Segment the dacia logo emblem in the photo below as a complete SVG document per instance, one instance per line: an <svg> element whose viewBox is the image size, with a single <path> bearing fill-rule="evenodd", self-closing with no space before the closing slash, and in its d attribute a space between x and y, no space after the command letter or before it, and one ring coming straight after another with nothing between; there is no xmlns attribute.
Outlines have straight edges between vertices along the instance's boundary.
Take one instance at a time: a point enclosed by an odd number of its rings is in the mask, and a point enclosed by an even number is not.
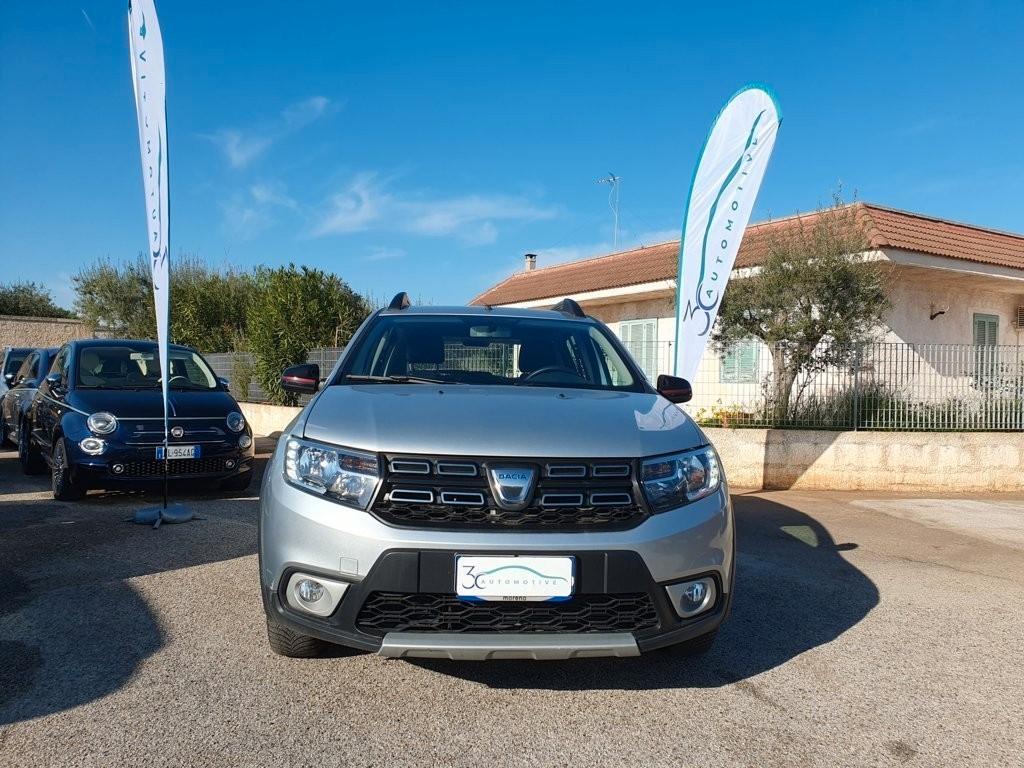
<svg viewBox="0 0 1024 768"><path fill-rule="evenodd" d="M513 466L487 466L487 473L488 482L494 498L498 505L504 509L512 511L518 511L526 508L532 499L537 477L537 470L531 467Z"/></svg>

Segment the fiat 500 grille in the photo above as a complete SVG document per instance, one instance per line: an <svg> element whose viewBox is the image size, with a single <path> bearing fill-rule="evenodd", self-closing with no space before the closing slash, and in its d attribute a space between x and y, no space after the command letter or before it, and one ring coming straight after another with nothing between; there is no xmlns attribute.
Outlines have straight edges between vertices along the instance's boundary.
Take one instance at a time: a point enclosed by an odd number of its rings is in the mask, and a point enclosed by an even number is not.
<svg viewBox="0 0 1024 768"><path fill-rule="evenodd" d="M413 527L434 527L487 530L500 529L533 530L626 529L641 523L647 516L645 509L637 502L633 485L633 464L627 460L550 461L502 459L499 464L534 467L539 475L531 502L524 510L512 511L502 508L495 500L487 480L486 462L459 458L392 457L386 457L384 482L370 511L389 524Z"/></svg>
<svg viewBox="0 0 1024 768"><path fill-rule="evenodd" d="M577 595L566 601L552 602L465 602L453 595L421 593L372 592L363 604L356 620L357 629L368 634L381 636L388 632L462 632L537 633L634 632L656 627L659 622L653 603L647 594Z"/></svg>
<svg viewBox="0 0 1024 768"><path fill-rule="evenodd" d="M172 459L168 461L167 472L169 476L182 476L216 474L226 472L223 458L211 458L193 459ZM114 477L136 478L163 477L164 469L162 460L124 462L124 472Z"/></svg>

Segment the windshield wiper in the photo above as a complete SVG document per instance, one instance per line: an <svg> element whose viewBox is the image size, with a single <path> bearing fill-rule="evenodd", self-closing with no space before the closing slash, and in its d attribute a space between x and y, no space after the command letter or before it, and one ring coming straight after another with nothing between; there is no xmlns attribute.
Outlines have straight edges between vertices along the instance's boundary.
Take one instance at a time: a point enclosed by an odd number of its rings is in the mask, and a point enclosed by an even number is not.
<svg viewBox="0 0 1024 768"><path fill-rule="evenodd" d="M385 376L346 374L344 377L346 382L385 383L412 383L435 384L457 384L462 382L449 381L438 379L424 377L403 375L389 375Z"/></svg>

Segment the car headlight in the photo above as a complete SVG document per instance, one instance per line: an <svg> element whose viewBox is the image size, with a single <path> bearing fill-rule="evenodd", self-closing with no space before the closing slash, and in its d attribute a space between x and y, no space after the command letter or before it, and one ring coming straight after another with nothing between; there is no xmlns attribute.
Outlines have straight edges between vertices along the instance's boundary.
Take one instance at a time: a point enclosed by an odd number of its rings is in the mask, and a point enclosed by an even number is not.
<svg viewBox="0 0 1024 768"><path fill-rule="evenodd" d="M238 412L230 412L226 418L226 422L229 429L234 432L241 432L245 426L245 420L243 415Z"/></svg>
<svg viewBox="0 0 1024 768"><path fill-rule="evenodd" d="M375 455L301 439L290 436L286 445L284 472L286 479L301 488L324 496L338 502L364 510L368 507L379 480L378 460Z"/></svg>
<svg viewBox="0 0 1024 768"><path fill-rule="evenodd" d="M717 455L711 445L691 451L645 460L641 469L641 480L645 494L655 512L661 512L707 496L716 491L721 483L721 469Z"/></svg>
<svg viewBox="0 0 1024 768"><path fill-rule="evenodd" d="M114 432L117 428L117 420L115 416L108 412L98 412L90 415L87 420L87 427L95 434L105 435Z"/></svg>

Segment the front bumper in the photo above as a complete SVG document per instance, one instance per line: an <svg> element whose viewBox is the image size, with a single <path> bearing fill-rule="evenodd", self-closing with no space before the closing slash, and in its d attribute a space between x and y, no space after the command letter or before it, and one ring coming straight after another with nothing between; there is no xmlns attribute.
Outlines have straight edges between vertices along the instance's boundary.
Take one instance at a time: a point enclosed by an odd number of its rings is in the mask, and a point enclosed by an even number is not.
<svg viewBox="0 0 1024 768"><path fill-rule="evenodd" d="M259 551L262 594L267 617L304 635L389 656L460 658L568 658L580 656L627 656L686 641L714 631L726 616L732 599L734 568L734 523L727 488L676 510L654 515L626 531L559 532L460 531L393 527L371 516L299 490L282 480L280 450L268 466L261 495ZM554 631L520 631L495 608L501 631L450 631L452 614L460 611L454 596L456 553L516 555L569 555L576 559L576 592L566 603L491 603L515 611L537 607L552 613ZM291 606L284 589L297 571L348 584L338 608L328 617L318 617ZM706 576L714 579L718 596L712 608L693 618L680 620L667 595L666 586ZM426 623L368 622L362 609L381 594L428 605ZM614 614L619 599L633 606L645 602L644 620L631 627L627 620L606 625L580 625L580 616L594 615L587 602L612 601L612 607L598 605L596 611ZM560 622L558 611L572 612L572 622ZM431 606L438 606L438 621L430 625ZM579 629L560 632L567 625Z"/></svg>
<svg viewBox="0 0 1024 768"><path fill-rule="evenodd" d="M97 456L85 454L76 443L72 447L72 459L76 480L89 487L104 488L141 485L163 481L163 461L156 459L156 445L135 446L109 442L105 451ZM201 457L197 459L172 459L168 465L168 480L222 480L251 470L255 451L252 445L245 449L239 448L236 438L219 442L201 444ZM185 441L179 441L183 444L192 444Z"/></svg>

